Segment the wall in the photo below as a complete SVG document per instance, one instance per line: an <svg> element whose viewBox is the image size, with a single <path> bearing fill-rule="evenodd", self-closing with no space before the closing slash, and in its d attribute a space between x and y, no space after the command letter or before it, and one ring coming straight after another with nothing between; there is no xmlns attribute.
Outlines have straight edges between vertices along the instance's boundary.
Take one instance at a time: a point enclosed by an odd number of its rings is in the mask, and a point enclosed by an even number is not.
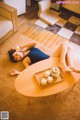
<svg viewBox="0 0 80 120"><path fill-rule="evenodd" d="M69 3L68 4L64 4L62 5L65 8L69 9L70 10L77 13L80 14L80 0L64 0L65 2L68 2L69 1ZM79 2L78 4L76 3L75 2ZM73 3L74 2L74 3Z"/></svg>
<svg viewBox="0 0 80 120"><path fill-rule="evenodd" d="M17 9L17 14L20 15L24 13L26 13L26 0L3 0L4 3L9 5Z"/></svg>

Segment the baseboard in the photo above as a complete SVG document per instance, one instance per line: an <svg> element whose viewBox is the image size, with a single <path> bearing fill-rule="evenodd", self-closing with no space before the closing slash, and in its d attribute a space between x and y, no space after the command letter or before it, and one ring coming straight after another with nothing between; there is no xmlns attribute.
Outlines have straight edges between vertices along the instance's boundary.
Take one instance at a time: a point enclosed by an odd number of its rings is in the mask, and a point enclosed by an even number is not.
<svg viewBox="0 0 80 120"><path fill-rule="evenodd" d="M80 18L80 14L77 13L67 9L63 7L62 6L61 11L62 11L66 12L79 18Z"/></svg>

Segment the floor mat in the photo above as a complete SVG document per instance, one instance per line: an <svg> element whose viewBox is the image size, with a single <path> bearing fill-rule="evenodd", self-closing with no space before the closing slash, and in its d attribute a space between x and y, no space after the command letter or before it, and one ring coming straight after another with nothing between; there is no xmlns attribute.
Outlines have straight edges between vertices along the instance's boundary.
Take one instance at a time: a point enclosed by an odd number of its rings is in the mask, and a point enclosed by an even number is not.
<svg viewBox="0 0 80 120"><path fill-rule="evenodd" d="M44 28L49 31L59 35L67 39L68 39L73 42L79 45L80 45L80 18L73 16L72 15L65 12L62 12L57 15L61 18L56 24L55 24L51 26L50 25L46 25ZM41 22L39 22L41 23L36 25L38 25L42 27Z"/></svg>
<svg viewBox="0 0 80 120"><path fill-rule="evenodd" d="M15 48L16 45L26 44L24 43L28 42L28 39L26 37L18 33L19 34L14 34L11 38L6 41L6 45L5 43L1 49L0 47L0 68L1 72L0 77L0 110L3 111L9 111L10 115L10 120L46 120L53 120L55 117L55 120L67 120L68 117L68 120L80 120L80 81L77 82L74 86L69 89L65 90L64 91L57 94L45 97L36 98L34 97L30 97L24 96L19 93L15 90L15 84L14 86L15 80L17 76L12 77L11 75L10 77L9 71L13 69L13 70L15 69L21 71L24 69L23 63L21 61L16 63L11 63L8 56L7 51L11 49L9 48ZM59 43L54 43L53 41L54 46L52 47L50 47L50 52L49 52L46 54L50 53L51 55L51 50L55 49L53 48ZM40 49L45 51L43 52L47 52L45 48L42 47L42 45L39 45L39 48L42 48ZM48 46L43 46L46 47Z"/></svg>
<svg viewBox="0 0 80 120"><path fill-rule="evenodd" d="M44 23L43 21L39 19L39 20L36 21L35 24L38 25L43 28L47 28L48 24Z"/></svg>

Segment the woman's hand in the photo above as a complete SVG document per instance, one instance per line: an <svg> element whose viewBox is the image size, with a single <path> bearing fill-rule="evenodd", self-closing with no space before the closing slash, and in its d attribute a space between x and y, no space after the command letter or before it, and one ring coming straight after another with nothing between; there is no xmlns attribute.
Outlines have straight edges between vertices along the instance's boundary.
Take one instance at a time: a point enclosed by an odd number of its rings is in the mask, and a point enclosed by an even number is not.
<svg viewBox="0 0 80 120"><path fill-rule="evenodd" d="M21 50L20 46L16 46L16 52L22 51Z"/></svg>
<svg viewBox="0 0 80 120"><path fill-rule="evenodd" d="M26 48L22 48L21 50L22 52L26 52L28 50L27 46Z"/></svg>
<svg viewBox="0 0 80 120"><path fill-rule="evenodd" d="M21 72L16 70L12 70L11 72L10 70L10 75L17 75L21 73Z"/></svg>

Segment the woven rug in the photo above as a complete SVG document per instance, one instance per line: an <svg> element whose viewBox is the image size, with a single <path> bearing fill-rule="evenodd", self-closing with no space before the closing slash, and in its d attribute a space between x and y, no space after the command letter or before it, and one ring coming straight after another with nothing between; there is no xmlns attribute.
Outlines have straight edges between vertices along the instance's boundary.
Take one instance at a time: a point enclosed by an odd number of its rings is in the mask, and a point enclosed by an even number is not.
<svg viewBox="0 0 80 120"><path fill-rule="evenodd" d="M27 38L24 36L18 33L14 35L7 41L7 42L0 47L0 111L9 111L9 119L12 120L49 120L80 120L80 81L77 82L76 85L71 88L57 94L41 98L32 98L25 96L22 95L15 90L15 82L16 76L10 76L9 71L13 69L22 70L24 69L23 63L21 62L15 63L11 63L9 59L7 51L11 48L15 48L16 45L23 44L24 44L32 39ZM52 54L53 50L51 48L51 50L39 44L37 44L37 48L38 47L42 50L48 54Z"/></svg>
<svg viewBox="0 0 80 120"><path fill-rule="evenodd" d="M71 14L64 12L59 12L61 13L57 12L54 12L54 11L54 10L51 9L51 11L55 13L53 14L56 15L60 18L60 20L51 26L45 23L44 21L40 20L40 19L35 22L35 24L39 25L40 27L44 28L49 31L53 33L57 34L71 41L72 42L77 44L80 45L80 18L73 16ZM55 17L54 18L55 20Z"/></svg>

